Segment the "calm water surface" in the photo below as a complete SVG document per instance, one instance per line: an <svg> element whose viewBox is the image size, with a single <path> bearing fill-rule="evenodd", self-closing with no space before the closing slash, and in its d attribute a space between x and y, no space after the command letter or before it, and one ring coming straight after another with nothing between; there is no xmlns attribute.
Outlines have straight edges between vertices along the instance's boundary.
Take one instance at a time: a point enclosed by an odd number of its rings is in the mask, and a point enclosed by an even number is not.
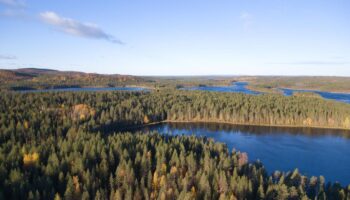
<svg viewBox="0 0 350 200"><path fill-rule="evenodd" d="M235 82L230 86L203 86L183 88L180 90L195 90L208 91L223 92L227 92L242 93L255 95L262 94L262 92L254 91L245 87L249 84L246 82ZM86 91L151 91L147 88L135 87L103 87L101 88L60 88L52 89L30 90L19 90L19 92L27 93L30 92L65 92L69 91L73 92ZM281 88L281 90L285 96L291 96L295 92L313 92L318 94L324 98L338 101L348 103L350 103L350 94L337 93L325 92L314 90L299 90L287 89Z"/></svg>
<svg viewBox="0 0 350 200"><path fill-rule="evenodd" d="M338 93L326 92L314 90L302 90L284 89L280 89L282 90L284 95L286 96L290 96L293 95L294 92L313 92L318 94L323 97L323 98L328 99L334 100L347 103L350 103L350 94L344 93Z"/></svg>
<svg viewBox="0 0 350 200"><path fill-rule="evenodd" d="M246 82L235 82L230 86L200 86L196 87L182 88L182 90L196 90L207 91L224 92L228 92L241 93L257 95L262 93L245 88L249 84Z"/></svg>
<svg viewBox="0 0 350 200"><path fill-rule="evenodd" d="M344 185L350 184L350 131L320 129L302 128L288 128L270 127L248 126L240 126L224 124L206 123L162 123L162 124L147 126L136 130L139 131L157 131L162 134L183 135L193 135L213 138L216 141L225 143L230 150L236 149L242 152L247 152L250 161L254 161L258 159L262 161L269 174L276 170L285 171L291 171L298 167L300 172L308 176L325 176L326 181L339 182Z"/></svg>
<svg viewBox="0 0 350 200"><path fill-rule="evenodd" d="M261 92L254 91L247 88L245 87L249 84L246 82L235 82L230 86L203 86L195 87L183 88L183 90L198 90L207 91L226 92L243 93L247 94L251 94L255 95L262 94ZM281 88L280 90L282 91L285 96L289 96L293 95L294 92L313 92L318 94L324 98L338 101L348 103L350 103L350 94L326 92L314 90L299 90L287 89Z"/></svg>

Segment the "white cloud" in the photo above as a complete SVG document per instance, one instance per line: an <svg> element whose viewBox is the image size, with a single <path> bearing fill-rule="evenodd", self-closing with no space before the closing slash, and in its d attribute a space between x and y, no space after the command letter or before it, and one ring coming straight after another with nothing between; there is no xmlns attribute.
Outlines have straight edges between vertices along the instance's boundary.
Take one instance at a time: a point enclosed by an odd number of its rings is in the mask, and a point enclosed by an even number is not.
<svg viewBox="0 0 350 200"><path fill-rule="evenodd" d="M29 19L31 18L29 14L23 9L7 9L5 10L0 12L0 17L12 18L23 19Z"/></svg>
<svg viewBox="0 0 350 200"><path fill-rule="evenodd" d="M25 1L23 0L0 0L0 4L3 4L8 6L17 7L24 7L25 5Z"/></svg>
<svg viewBox="0 0 350 200"><path fill-rule="evenodd" d="M243 13L242 11L239 17L240 20L242 21L244 29L246 30L250 28L253 23L254 16L251 14L245 11Z"/></svg>
<svg viewBox="0 0 350 200"><path fill-rule="evenodd" d="M29 16L26 11L27 7L26 6L25 0L0 0L0 6L1 4L5 5L5 9L1 11L0 12L0 17L11 18L25 19Z"/></svg>
<svg viewBox="0 0 350 200"><path fill-rule="evenodd" d="M40 18L46 23L51 25L55 27L59 30L68 34L80 37L83 37L97 39L103 39L113 43L124 44L123 42L115 38L112 35L108 34L98 27L97 25L89 23L84 23L77 21L73 19L67 18L62 17L55 13L55 12L48 11L46 12L40 13Z"/></svg>
<svg viewBox="0 0 350 200"><path fill-rule="evenodd" d="M0 53L0 60L13 60L18 58L16 56L8 55L1 55Z"/></svg>

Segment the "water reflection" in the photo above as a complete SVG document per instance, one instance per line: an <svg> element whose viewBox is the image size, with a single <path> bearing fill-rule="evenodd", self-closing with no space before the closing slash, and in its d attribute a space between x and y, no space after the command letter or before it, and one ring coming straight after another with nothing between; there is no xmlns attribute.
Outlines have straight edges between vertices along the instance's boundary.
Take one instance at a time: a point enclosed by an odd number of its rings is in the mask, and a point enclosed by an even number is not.
<svg viewBox="0 0 350 200"><path fill-rule="evenodd" d="M286 96L290 96L292 95L296 92L312 92L318 94L322 97L328 99L334 100L346 103L350 103L350 94L344 93L338 93L328 92L313 90L303 90L285 89L280 89L282 90L284 95Z"/></svg>
<svg viewBox="0 0 350 200"><path fill-rule="evenodd" d="M206 91L225 92L242 93L255 95L262 94L262 92L251 90L246 87L249 84L246 82L233 82L231 86L202 86L185 88L181 88L181 90L197 90ZM350 94L326 92L314 90L299 90L280 88L280 89L283 93L283 95L287 96L291 96L296 92L312 92L318 94L322 97L328 99L334 100L347 103L350 103Z"/></svg>
<svg viewBox="0 0 350 200"><path fill-rule="evenodd" d="M244 134L261 135L280 134L280 133L296 135L308 135L313 137L316 136L322 136L326 135L339 136L350 139L350 131L348 130L327 129L317 128L297 127L299 128L293 127L282 127L262 126L240 125L236 125L221 123L168 123L168 126L173 129L192 129L196 130L201 129L206 129L212 131L221 131L228 132L234 130L240 131L246 133Z"/></svg>
<svg viewBox="0 0 350 200"><path fill-rule="evenodd" d="M212 138L216 141L225 143L230 150L235 149L240 151L247 152L251 161L261 160L269 173L271 173L276 170L287 171L291 171L297 168L304 174L310 176L317 176L321 175L325 176L327 181L338 181L343 184L349 184L350 182L350 149L350 131L325 129L302 128L269 127L236 125L212 123L164 123L160 124L147 126L129 131L141 131L146 132L151 131L155 131L161 134L178 135L194 135L200 137L205 137Z"/></svg>
<svg viewBox="0 0 350 200"><path fill-rule="evenodd" d="M223 92L227 92L242 93L256 95L261 94L260 92L254 91L247 88L245 87L249 84L246 82L234 82L232 85L228 86L201 86L195 87L181 88L181 90L195 90L208 91Z"/></svg>

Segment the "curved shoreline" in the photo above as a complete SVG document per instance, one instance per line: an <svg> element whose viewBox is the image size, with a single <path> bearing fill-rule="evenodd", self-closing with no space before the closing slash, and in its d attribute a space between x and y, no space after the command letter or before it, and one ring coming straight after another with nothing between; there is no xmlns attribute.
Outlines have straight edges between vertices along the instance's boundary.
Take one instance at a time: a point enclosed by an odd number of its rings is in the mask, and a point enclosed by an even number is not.
<svg viewBox="0 0 350 200"><path fill-rule="evenodd" d="M290 128L301 128L320 129L338 130L341 131L349 131L349 135L350 133L350 128L333 127L317 126L294 125L281 125L273 124L275 125L265 124L256 124L242 123L238 123L213 120L191 120L187 121L181 120L162 120L162 121L147 123L148 124L143 124L128 126L121 128L124 129L135 128L139 128L147 126L160 124L163 123L213 123L218 124L237 125L246 126L267 127L271 127Z"/></svg>

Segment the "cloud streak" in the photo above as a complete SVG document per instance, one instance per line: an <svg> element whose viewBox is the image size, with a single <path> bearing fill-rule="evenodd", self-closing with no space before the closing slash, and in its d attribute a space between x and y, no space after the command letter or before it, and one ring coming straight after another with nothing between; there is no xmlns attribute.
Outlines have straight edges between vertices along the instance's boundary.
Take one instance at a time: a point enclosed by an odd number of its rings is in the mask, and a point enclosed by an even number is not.
<svg viewBox="0 0 350 200"><path fill-rule="evenodd" d="M16 56L8 55L0 55L0 60L14 60L18 58Z"/></svg>
<svg viewBox="0 0 350 200"><path fill-rule="evenodd" d="M314 60L310 60L312 61L305 61L289 62L282 62L274 63L276 62L270 63L268 64L274 64L291 65L342 65L349 64L349 62L343 61L326 61L318 60L320 61Z"/></svg>
<svg viewBox="0 0 350 200"><path fill-rule="evenodd" d="M21 19L31 19L31 16L27 14L27 12L23 9L7 9L1 12L0 13L0 17L8 18Z"/></svg>
<svg viewBox="0 0 350 200"><path fill-rule="evenodd" d="M293 62L289 64L300 65L340 65L347 64L347 62L333 61L302 61L298 62Z"/></svg>
<svg viewBox="0 0 350 200"><path fill-rule="evenodd" d="M60 31L74 36L83 37L93 39L101 39L114 43L121 45L125 43L115 38L115 37L105 32L96 25L95 24L87 23L80 22L73 19L67 18L62 17L57 14L54 12L50 11L46 11L39 14L41 20L47 24L48 24L56 28Z"/></svg>
<svg viewBox="0 0 350 200"><path fill-rule="evenodd" d="M250 28L253 23L254 16L251 14L245 11L241 13L239 17L240 20L242 21L244 29L247 30Z"/></svg>
<svg viewBox="0 0 350 200"><path fill-rule="evenodd" d="M21 0L0 0L0 4L3 4L7 6L16 7L25 7L26 3L25 5L25 1Z"/></svg>

